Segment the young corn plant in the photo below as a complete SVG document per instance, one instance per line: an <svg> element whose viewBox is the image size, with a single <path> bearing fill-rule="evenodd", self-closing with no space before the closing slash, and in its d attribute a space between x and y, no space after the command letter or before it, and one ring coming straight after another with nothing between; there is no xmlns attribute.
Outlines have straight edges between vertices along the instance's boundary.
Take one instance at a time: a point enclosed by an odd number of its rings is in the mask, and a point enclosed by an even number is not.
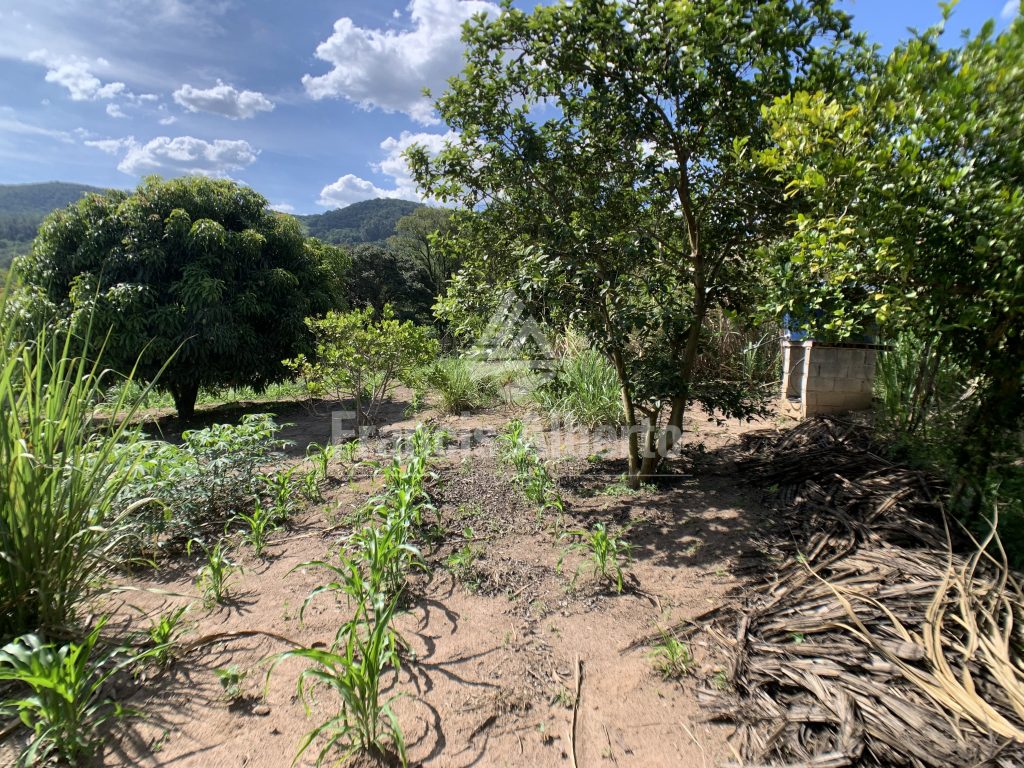
<svg viewBox="0 0 1024 768"><path fill-rule="evenodd" d="M566 534L580 539L569 545L563 552L558 563L559 569L565 557L572 552L583 552L587 560L579 566L573 579L574 585L580 571L589 560L593 575L613 585L620 595L624 587L624 569L631 561L631 545L620 535L609 534L605 523L597 523L592 530L581 529L570 531Z"/></svg>
<svg viewBox="0 0 1024 768"><path fill-rule="evenodd" d="M390 626L400 595L387 601L379 600L372 613L372 621L350 621L342 638L332 649L302 648L288 651L276 657L268 673L268 677L283 660L295 658L312 662L298 677L296 689L308 715L311 711L312 691L325 688L336 693L340 704L337 712L305 735L293 765L317 742L316 765L344 763L360 752L382 760L395 755L403 766L407 765L404 735L392 705L401 694L381 697L382 681L389 669L398 670L400 661L396 636Z"/></svg>
<svg viewBox="0 0 1024 768"><path fill-rule="evenodd" d="M27 695L11 692L11 697L0 701L0 714L17 716L23 725L32 730L32 735L18 761L25 766L57 765L77 766L89 763L102 748L103 740L98 730L107 722L126 716L129 712L101 694L108 678L146 654L134 657L123 654L122 649L97 653L102 621L80 642L59 646L47 643L34 634L23 635L0 649L0 682L10 681L31 692Z"/></svg>
<svg viewBox="0 0 1024 768"><path fill-rule="evenodd" d="M652 646L649 656L655 669L665 680L678 679L692 672L695 662L689 645L681 641L673 634L662 629L660 640Z"/></svg>
<svg viewBox="0 0 1024 768"><path fill-rule="evenodd" d="M334 444L330 443L323 445L312 443L307 446L306 453L307 459L311 461L319 476L319 481L326 481L328 478L330 464L337 452L337 448Z"/></svg>
<svg viewBox="0 0 1024 768"><path fill-rule="evenodd" d="M269 536L278 527L275 515L265 507L258 497L255 498L252 512L248 514L242 513L238 515L239 519L245 523L245 527L242 533L242 538L245 543L250 546L257 557L261 557L269 541Z"/></svg>
<svg viewBox="0 0 1024 768"><path fill-rule="evenodd" d="M297 466L280 470L271 475L264 475L263 478L270 496L272 516L276 524L280 525L287 521L292 509L292 499L296 489L296 482L295 475L297 471Z"/></svg>
<svg viewBox="0 0 1024 768"><path fill-rule="evenodd" d="M321 493L316 470L309 470L302 475L302 491L303 495L308 501L315 502L323 501L323 497Z"/></svg>
<svg viewBox="0 0 1024 768"><path fill-rule="evenodd" d="M178 641L183 630L183 618L189 607L185 605L160 615L147 630L147 634L151 653L151 657L157 666L162 668L167 666L174 660Z"/></svg>
<svg viewBox="0 0 1024 768"><path fill-rule="evenodd" d="M525 426L521 420L516 419L508 423L497 437L499 458L513 469L515 483L521 487L527 499L539 506L540 512L551 509L559 512L564 511L564 503L557 489L557 484L551 476L547 467L541 460L533 443L528 438Z"/></svg>
<svg viewBox="0 0 1024 768"><path fill-rule="evenodd" d="M230 560L225 549L223 541L219 541L212 547L204 549L206 561L197 571L196 584L202 595L205 603L208 607L223 604L228 597L230 581L234 578L241 569Z"/></svg>

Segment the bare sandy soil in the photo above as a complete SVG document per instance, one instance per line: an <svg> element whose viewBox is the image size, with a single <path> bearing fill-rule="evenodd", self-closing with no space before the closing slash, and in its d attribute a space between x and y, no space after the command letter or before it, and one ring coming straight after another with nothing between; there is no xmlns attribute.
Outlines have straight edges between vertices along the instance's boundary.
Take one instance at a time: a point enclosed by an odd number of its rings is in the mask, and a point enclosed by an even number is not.
<svg viewBox="0 0 1024 768"><path fill-rule="evenodd" d="M408 743L410 765L449 766L711 766L732 758L725 728L704 722L696 691L715 682L711 649L695 647L696 669L680 681L664 681L653 670L648 648L633 645L666 627L714 608L736 587L764 514L753 491L745 489L728 456L740 433L764 424L716 426L697 413L687 422L689 448L655 488L628 494L616 480L623 470L622 442L547 431L543 436L566 502L566 515L538 514L513 485L493 455L493 433L511 417L507 408L472 417L440 418L429 412L405 420L398 402L379 438L364 443L364 452L387 454L396 434L432 418L452 432L457 441L436 463L438 477L431 490L446 537L423 545L429 571L411 578L408 609L397 624L415 655L388 684ZM110 739L103 765L279 768L290 764L305 733L337 710L333 693L320 691L308 717L294 687L302 663L286 661L267 680L268 658L293 644L328 646L350 610L330 596L316 598L300 621L299 612L308 594L328 577L301 562L334 558L346 529L345 515L365 502L376 482L366 468L351 483L337 466L320 503L299 511L260 560L239 544L232 551L245 570L231 585L231 602L213 609L203 607L193 582L196 562L177 561L122 579L126 588L95 608L113 613L112 625L138 631L172 607L190 603L184 654L168 670L134 683L127 703L145 714ZM594 580L574 553L559 567L565 543L557 533L601 521L627 530L635 556L623 595ZM296 442L288 461L300 462L305 444L330 438L330 419L289 403L246 410L277 410L286 438ZM460 580L444 565L448 555L463 545L467 525L481 555ZM228 701L214 670L236 666L244 673L241 697ZM207 420L225 420L233 415L214 411ZM173 422L163 420L163 433L174 436ZM313 750L298 764L313 765Z"/></svg>

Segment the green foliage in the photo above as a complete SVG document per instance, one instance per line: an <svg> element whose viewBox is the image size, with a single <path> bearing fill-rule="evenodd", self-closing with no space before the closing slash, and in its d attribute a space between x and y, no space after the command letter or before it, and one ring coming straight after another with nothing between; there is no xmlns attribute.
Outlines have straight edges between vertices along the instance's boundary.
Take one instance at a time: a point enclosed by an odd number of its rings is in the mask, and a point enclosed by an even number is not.
<svg viewBox="0 0 1024 768"><path fill-rule="evenodd" d="M31 254L18 262L17 271L39 302L49 307L55 322L67 322L75 331L92 321L101 333L110 333L104 357L108 366L125 373L138 361L138 378L150 382L179 346L180 350L158 385L173 395L180 417L191 417L199 387L249 386L260 389L287 376L282 360L309 349L310 337L302 319L339 306L345 256L340 250L304 238L295 219L269 211L266 200L249 188L230 181L191 177L163 181L155 177L147 179L134 194L119 192L88 196L72 207L51 214L42 225Z"/></svg>
<svg viewBox="0 0 1024 768"><path fill-rule="evenodd" d="M283 653L275 659L271 672L282 661L293 658L306 660L313 665L300 672L296 690L309 715L311 711L312 692L325 688L336 693L341 703L338 712L307 733L294 760L293 766L315 742L322 739L322 744L315 760L318 767L331 757L331 764L343 763L361 751L376 757L384 757L393 748L404 767L407 762L403 732L391 705L400 695L381 698L381 681L388 669L399 665L395 634L391 628L391 621L397 606L398 596L379 606L373 623L350 623L342 639L333 649L301 648ZM331 752L342 750L340 757L335 761Z"/></svg>
<svg viewBox="0 0 1024 768"><path fill-rule="evenodd" d="M268 543L270 534L279 527L278 518L274 511L264 506L260 499L256 497L251 513L241 513L237 516L245 525L243 532L243 541L252 548L254 556L261 557Z"/></svg>
<svg viewBox="0 0 1024 768"><path fill-rule="evenodd" d="M383 312L385 306L390 305L398 319L414 321L418 324L429 324L432 319L431 308L435 297L427 285L428 276L419 264L406 253L397 252L375 245L362 245L354 248L351 255L351 263L346 274L346 295L349 306L355 309L372 308L379 314Z"/></svg>
<svg viewBox="0 0 1024 768"><path fill-rule="evenodd" d="M802 212L793 221L793 235L776 250L775 310L793 309L806 318L811 332L843 338L877 322L888 339L910 334L922 344L921 390L909 393L907 429L918 430L936 383L929 370L957 370L973 385L971 407L957 428L955 472L960 490L973 486L976 512L991 471L1021 455L1020 428L1024 412L1021 383L1024 372L1024 270L1020 256L1024 239L1024 198L1019 181L1024 170L1024 83L1024 22L1019 15L998 35L992 22L951 50L942 37L953 4L945 4L944 21L896 47L884 62L875 62L853 93L805 89L778 100L764 112L776 146L757 154L759 161L785 181Z"/></svg>
<svg viewBox="0 0 1024 768"><path fill-rule="evenodd" d="M520 419L510 421L497 436L497 442L499 458L513 469L515 483L521 487L526 498L538 505L540 511L551 510L561 511L565 508L556 481L550 476L547 466L541 460L534 445L528 436L525 425Z"/></svg>
<svg viewBox="0 0 1024 768"><path fill-rule="evenodd" d="M297 679L297 692L309 711L310 688L322 685L338 694L340 705L338 712L305 735L294 763L318 740L323 742L315 763L320 766L337 749L342 749L341 763L360 751L382 759L393 748L404 766L406 762L404 737L398 719L390 706L397 696L381 699L382 679L389 669L399 670L399 639L391 625L404 590L407 571L421 563L419 552L411 538L422 522L422 514L429 504L424 483L430 475L428 463L440 445L441 435L422 424L399 448L409 456L398 455L384 471L384 490L367 505L366 524L345 541L337 565L321 561L303 563L297 568L315 567L327 570L334 580L315 589L301 606L300 618L316 595L339 592L346 595L354 609L354 617L340 626L330 649L300 648L277 655L268 672L268 677L281 662L294 657L313 663Z"/></svg>
<svg viewBox="0 0 1024 768"><path fill-rule="evenodd" d="M662 629L660 641L654 644L651 651L648 655L652 660L655 670L666 680L681 678L691 673L695 666L695 662L689 645L681 641L673 634Z"/></svg>
<svg viewBox="0 0 1024 768"><path fill-rule="evenodd" d="M438 360L427 368L423 377L424 383L438 394L438 409L443 413L455 415L479 410L497 404L500 398L499 386L496 374L486 366L461 357L447 357Z"/></svg>
<svg viewBox="0 0 1024 768"><path fill-rule="evenodd" d="M136 405L123 394L113 405L113 417L99 425L91 422L93 407L107 388L107 378L101 365L74 354L71 338L44 325L33 337L21 338L14 302L6 291L0 297L0 347L5 351L0 362L0 642L32 631L65 629L74 619L76 604L103 579L112 552L118 548L119 537L110 533L127 509L115 504L128 477L136 470L137 457L119 449Z"/></svg>
<svg viewBox="0 0 1024 768"><path fill-rule="evenodd" d="M481 548L473 546L472 541L475 535L473 529L467 526L463 531L463 535L467 542L460 548L449 554L445 561L446 566L458 580L468 586L471 590L475 590L479 583L479 577L475 565L478 559L482 556L483 552Z"/></svg>
<svg viewBox="0 0 1024 768"><path fill-rule="evenodd" d="M6 269L14 257L28 253L42 221L53 210L67 206L89 193L104 193L102 189L85 185L57 182L33 184L0 185L0 269Z"/></svg>
<svg viewBox="0 0 1024 768"><path fill-rule="evenodd" d="M243 684L249 673L241 670L239 666L234 664L226 668L218 668L214 670L222 689L223 694L226 700L233 702L243 698Z"/></svg>
<svg viewBox="0 0 1024 768"><path fill-rule="evenodd" d="M454 136L437 156L414 146L408 156L414 178L429 195L474 213L460 218L453 248L465 255L463 278L455 278L439 308L457 328L474 326L473 317L494 307L496 297L511 291L533 316L560 329L573 325L613 363L629 431L630 482L652 474L681 433L684 409L691 402L741 418L756 408L742 382L703 387L695 366L707 314L717 306L748 315L763 285L753 253L782 230L788 206L772 173L748 163L748 153L769 143L761 108L792 89L839 79L836 54L849 40L848 19L829 3L643 0L627 3L582 0L476 17L464 29L467 65L436 104ZM669 430L658 432L667 409Z"/></svg>
<svg viewBox="0 0 1024 768"><path fill-rule="evenodd" d="M306 453L307 459L311 461L318 472L320 481L326 481L328 478L330 464L337 453L337 446L331 443L320 445L316 443L312 443L307 446Z"/></svg>
<svg viewBox="0 0 1024 768"><path fill-rule="evenodd" d="M592 529L567 531L564 535L581 539L572 543L564 550L559 562L559 568L568 553L581 550L590 562L594 575L614 585L616 592L621 594L624 587L624 569L631 561L631 546L621 535L610 534L604 523L596 523ZM574 584L583 564L577 570L573 580Z"/></svg>
<svg viewBox="0 0 1024 768"><path fill-rule="evenodd" d="M147 630L147 634L150 645L151 658L159 667L165 667L174 659L177 642L183 630L182 623L189 606L185 605L160 615Z"/></svg>
<svg viewBox="0 0 1024 768"><path fill-rule="evenodd" d="M221 530L235 516L251 513L256 496L269 484L259 471L286 443L275 438L278 428L269 414L248 414L238 425L215 424L201 430L183 432L181 445L158 441L138 440L120 445L116 451L132 461L132 470L126 473L115 508L124 510L118 528L123 534L121 544L125 554L140 552L153 553L192 539L206 539L209 529ZM274 515L278 514L280 489L275 487Z"/></svg>
<svg viewBox="0 0 1024 768"><path fill-rule="evenodd" d="M201 546L203 550L205 561L197 571L196 580L196 585L208 607L224 603L228 597L230 582L242 570L229 559L223 541L218 541L211 547Z"/></svg>
<svg viewBox="0 0 1024 768"><path fill-rule="evenodd" d="M270 496L271 503L270 516L274 523L278 525L286 522L291 513L293 498L297 492L298 482L296 476L299 468L294 466L286 469L280 469L269 475L261 475L262 479Z"/></svg>
<svg viewBox="0 0 1024 768"><path fill-rule="evenodd" d="M13 682L30 690L31 695L19 695L12 690L10 698L0 701L0 714L17 716L23 725L32 730L31 740L19 758L19 765L29 766L46 765L54 761L61 765L76 766L89 764L102 747L101 727L111 720L126 715L122 708L102 695L103 684L113 675L135 660L131 656L118 661L121 650L97 654L97 645L103 625L102 621L79 643L71 643L59 647L45 642L34 634L24 635L0 649L0 680Z"/></svg>
<svg viewBox="0 0 1024 768"><path fill-rule="evenodd" d="M398 256L418 265L426 277L426 286L433 297L443 294L448 281L458 267L458 258L451 250L443 247L442 242L452 229L452 212L444 208L422 206L400 219L395 226L395 234L387 240L389 249Z"/></svg>
<svg viewBox="0 0 1024 768"><path fill-rule="evenodd" d="M303 356L287 361L286 365L306 382L310 394L318 396L328 395L338 400L353 399L360 424L371 424L383 401L389 396L399 378L437 356L438 346L428 330L396 319L390 308L386 307L378 319L371 308L343 313L330 312L322 319L309 318L306 322L315 339L315 357L313 361Z"/></svg>
<svg viewBox="0 0 1024 768"><path fill-rule="evenodd" d="M594 350L584 349L567 354L560 360L553 379L542 384L533 391L532 395L537 404L552 417L570 426L579 426L589 429L605 426L618 426L624 423L620 388L615 370L605 358Z"/></svg>

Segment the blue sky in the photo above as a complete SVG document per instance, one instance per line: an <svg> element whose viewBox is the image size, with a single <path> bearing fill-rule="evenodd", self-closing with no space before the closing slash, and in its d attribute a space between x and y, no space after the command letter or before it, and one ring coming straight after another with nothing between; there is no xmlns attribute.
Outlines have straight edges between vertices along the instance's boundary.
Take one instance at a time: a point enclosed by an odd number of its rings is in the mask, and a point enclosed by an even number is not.
<svg viewBox="0 0 1024 768"><path fill-rule="evenodd" d="M110 187L133 187L143 175L197 173L225 176L250 184L280 209L306 214L381 196L417 198L401 158L401 151L414 140L438 147L446 133L420 92L425 85L438 93L460 66L459 26L471 13L497 10L488 0L291 0L0 0L0 183L65 180ZM843 0L842 6L854 14L856 27L887 48L906 36L907 27L927 27L940 16L934 0ZM961 0L950 27L976 29L989 17L1004 25L1018 7L1018 0Z"/></svg>

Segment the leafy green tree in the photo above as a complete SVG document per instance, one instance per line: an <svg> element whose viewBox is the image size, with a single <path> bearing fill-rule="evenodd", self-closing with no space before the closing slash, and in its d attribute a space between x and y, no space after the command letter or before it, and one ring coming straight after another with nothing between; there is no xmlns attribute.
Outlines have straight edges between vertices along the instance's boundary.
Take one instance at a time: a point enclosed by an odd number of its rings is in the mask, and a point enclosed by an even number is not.
<svg viewBox="0 0 1024 768"><path fill-rule="evenodd" d="M372 308L342 312L329 312L323 319L309 318L306 322L315 339L315 355L311 361L304 354L285 362L286 366L305 381L310 394L317 396L330 396L337 400L353 400L359 424L371 424L380 406L390 395L399 377L437 358L439 350L437 341L432 338L430 329L397 319L387 304L377 318Z"/></svg>
<svg viewBox="0 0 1024 768"><path fill-rule="evenodd" d="M452 249L441 247L438 241L443 239L452 231L452 213L448 209L423 206L397 221L394 235L387 240L389 249L419 265L426 276L426 286L435 297L444 293L447 282L458 267L458 260Z"/></svg>
<svg viewBox="0 0 1024 768"><path fill-rule="evenodd" d="M435 297L426 285L428 278L421 265L407 254L372 244L356 245L351 252L351 262L346 274L346 294L349 305L354 308L373 308L379 315L386 305L391 305L397 318L424 324L431 323L431 308Z"/></svg>
<svg viewBox="0 0 1024 768"><path fill-rule="evenodd" d="M779 267L774 310L809 309L810 320L821 332L841 337L858 331L865 322L877 321L891 337L905 332L922 341L922 360L938 360L944 368L962 371L975 387L975 405L958 438L957 461L966 476L983 482L995 454L1019 433L1024 406L1021 390L1024 367L1024 114L1024 21L1019 16L998 36L991 22L959 48L945 49L939 40L953 6L948 4L942 22L894 49L877 76L866 79L848 96L813 90L781 98L766 113L776 145L760 154L760 160L785 181L804 212L794 220L794 233L777 251Z"/></svg>
<svg viewBox="0 0 1024 768"><path fill-rule="evenodd" d="M266 199L251 189L227 180L184 178L165 181L152 176L132 194L120 192L88 196L75 205L51 214L44 222L30 254L17 262L17 270L27 287L59 319L78 329L91 322L95 333L108 334L103 356L104 364L125 373L138 363L135 377L150 381L173 354L173 361L158 378L158 386L172 394L179 416L191 418L200 387L249 386L259 389L288 375L281 361L309 348L310 336L303 319L341 305L345 253L303 236L295 219L269 211Z"/></svg>
<svg viewBox="0 0 1024 768"><path fill-rule="evenodd" d="M716 305L737 316L746 315L759 281L750 272L752 249L780 231L788 207L770 174L749 164L744 153L769 145L761 110L776 97L815 82L833 86L843 71L835 52L849 40L848 19L824 0L809 3L784 0L637 0L631 3L583 0L520 11L506 2L498 19L478 17L465 27L467 65L438 102L439 113L459 137L434 159L420 146L408 154L416 181L433 197L479 211L468 233L459 232L474 280L457 280L445 306L476 302L484 290L513 290L536 316L580 328L615 366L629 433L629 473L634 486L651 473L681 434L684 409L690 401L734 417L750 414L757 404L733 382L695 381L694 370L709 310Z"/></svg>

